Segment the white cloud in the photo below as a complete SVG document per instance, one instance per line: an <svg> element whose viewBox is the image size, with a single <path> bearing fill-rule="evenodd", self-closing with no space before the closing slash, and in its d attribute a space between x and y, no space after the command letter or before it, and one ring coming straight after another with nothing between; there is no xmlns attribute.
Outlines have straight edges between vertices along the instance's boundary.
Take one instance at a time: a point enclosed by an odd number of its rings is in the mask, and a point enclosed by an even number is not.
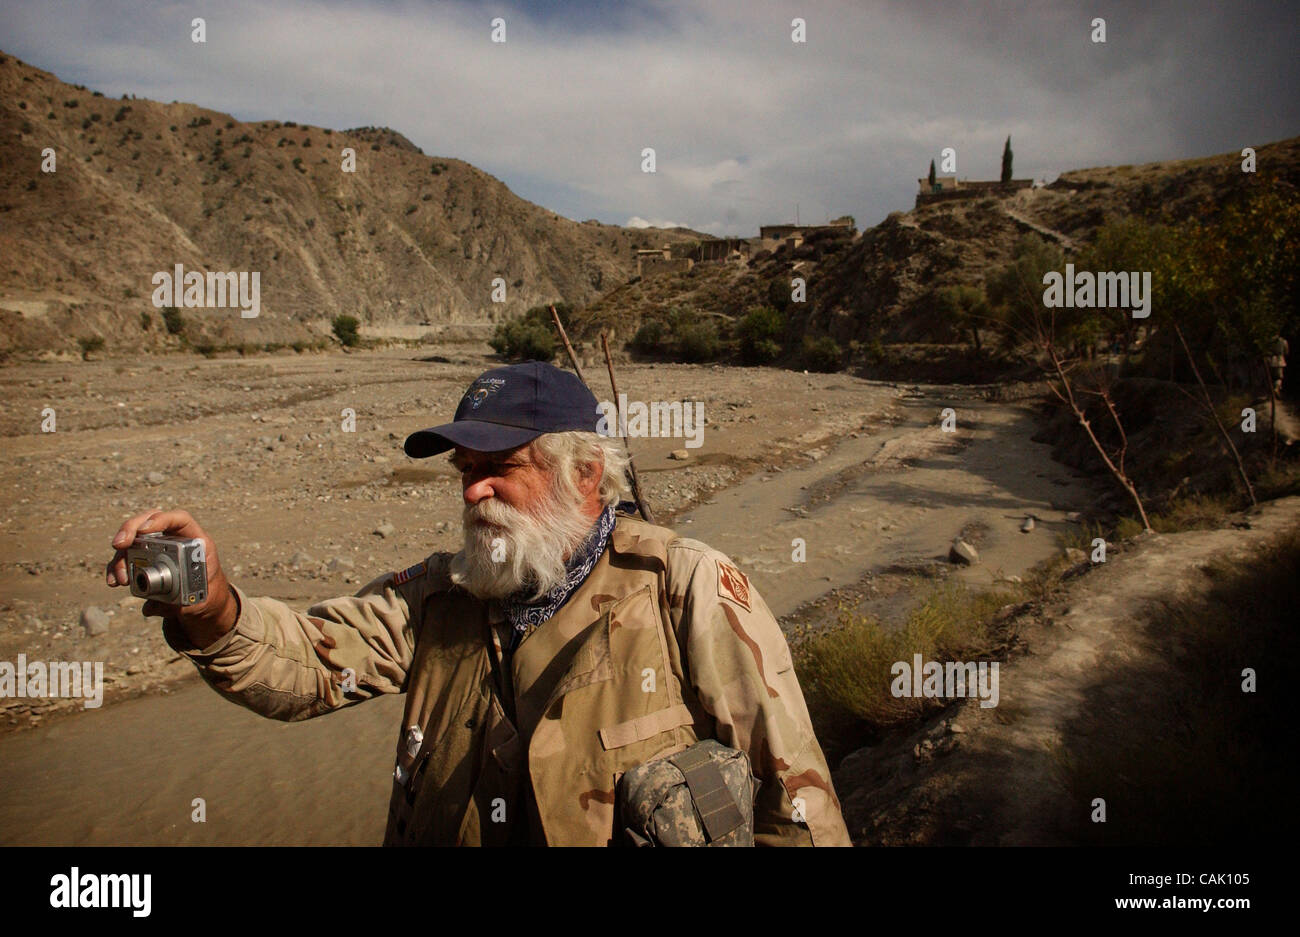
<svg viewBox="0 0 1300 937"><path fill-rule="evenodd" d="M0 0L6 52L106 93L192 101L249 119L288 119L337 127L388 124L431 154L465 159L501 179L520 195L571 218L674 220L709 233L754 233L760 224L799 216L809 221L849 213L866 225L912 203L916 180L944 145L958 149L960 175L984 179L998 172L1002 141L1011 133L1018 176L1050 176L1064 169L1231 151L1294 134L1300 112L1294 93L1296 25L1283 4L1245 9L1157 0L1138 9L1112 0L1096 0L1085 17L1033 2L966 6L801 0L796 13L808 22L807 45L790 42L791 7L780 0L664 0L647 5L576 4L538 11L508 4L377 2L345 7L333 0L230 0L207 13L207 45L189 43L190 8L167 2L150 8L122 0L64 0L55 17L43 6ZM1093 15L1108 17L1108 43L1090 44L1087 24ZM498 14L507 20L507 43L491 43L489 21ZM657 173L640 172L641 149L656 148Z"/></svg>
<svg viewBox="0 0 1300 937"><path fill-rule="evenodd" d="M660 218L648 219L633 215L623 224L627 227L638 228L658 228L691 227L685 223L665 220Z"/></svg>

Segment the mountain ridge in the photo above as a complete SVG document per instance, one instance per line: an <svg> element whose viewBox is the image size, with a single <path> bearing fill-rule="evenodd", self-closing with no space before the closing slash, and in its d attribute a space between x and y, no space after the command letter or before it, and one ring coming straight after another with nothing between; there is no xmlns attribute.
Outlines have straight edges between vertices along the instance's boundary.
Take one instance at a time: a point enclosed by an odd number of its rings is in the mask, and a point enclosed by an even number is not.
<svg viewBox="0 0 1300 937"><path fill-rule="evenodd" d="M0 354L75 351L78 339L103 338L107 350L165 350L177 345L151 301L153 274L181 264L188 270L261 272L262 312L255 320L228 309L182 309L188 341L241 344L321 341L335 315L354 314L364 326L414 326L503 320L543 302L584 303L634 274L636 250L702 237L698 233L573 221L517 196L497 178L455 157L429 156L398 131L370 126L343 131L282 121L241 121L208 107L135 98L112 99L61 80L0 50L0 243L8 262L0 264ZM356 172L343 172L345 147L354 150ZM493 303L494 279L504 280L505 302ZM55 172L40 169L52 149Z"/></svg>

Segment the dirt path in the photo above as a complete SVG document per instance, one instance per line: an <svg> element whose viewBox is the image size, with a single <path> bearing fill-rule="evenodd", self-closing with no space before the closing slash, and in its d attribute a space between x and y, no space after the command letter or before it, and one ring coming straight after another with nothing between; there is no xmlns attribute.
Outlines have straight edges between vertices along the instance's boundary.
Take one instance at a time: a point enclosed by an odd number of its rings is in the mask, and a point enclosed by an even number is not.
<svg viewBox="0 0 1300 937"><path fill-rule="evenodd" d="M491 362L473 357L433 369L397 355L359 359L205 362L193 377L216 396L210 410L179 426L161 414L150 424L147 398L126 393L132 374L98 370L107 402L120 392L128 411L141 407L136 426L91 426L100 410L80 410L75 396L57 403L85 425L57 437L17 436L0 478L12 490L56 490L56 524L39 524L16 497L0 522L9 544L0 567L5 603L0 658L103 659L117 683L105 707L57 719L22 708L38 701L6 700L12 723L27 729L0 740L0 843L375 843L381 835L400 698L380 699L307 724L273 724L225 702L200 683L127 600L104 637L88 638L69 625L75 609L107 592L91 568L99 559L86 531L107 538L150 466L160 464L168 479L145 496L199 504L241 586L303 606L456 540L459 510L453 478L442 467L412 468L394 453L404 432L430 421L412 408L448 407L460 387ZM683 463L666 457L682 440L648 439L633 442L653 504L681 531L737 556L779 616L882 567L941 563L952 537L963 527L976 532L984 562L960 574L979 584L1022 571L1052 551L1066 511L1086 505L1087 488L1030 438L1036 428L1027 405L984 402L959 388L907 387L780 370L665 367L627 369L628 387L657 388L663 398L704 399L710 422L704 446ZM333 415L350 402L362 425L353 437L332 432ZM402 526L393 540L368 533L382 516ZM196 796L208 802L207 824L189 820ZM790 562L795 537L806 540L807 563ZM1018 532L1027 511L1041 518L1033 534ZM940 429L943 408L954 408L955 433ZM346 387L331 386L338 363L348 365ZM35 391L49 393L60 374L48 371ZM47 578L68 583L50 595ZM81 573L69 559L84 554ZM331 571L328 561L352 561Z"/></svg>
<svg viewBox="0 0 1300 937"><path fill-rule="evenodd" d="M1020 226L1030 231L1037 233L1050 241L1054 241L1067 251L1075 250L1076 245L1073 239L1067 235L1032 220L1003 202L1001 206L1003 212Z"/></svg>
<svg viewBox="0 0 1300 937"><path fill-rule="evenodd" d="M1062 768L1069 760L1071 734L1103 731L1088 717L1117 695L1135 701L1131 711L1141 712L1145 694L1158 692L1159 686L1108 685L1104 674L1118 667L1154 680L1166 670L1144 637L1140 613L1149 602L1173 598L1205 585L1199 569L1212 560L1241 555L1300 523L1300 497L1268 503L1248 518L1249 527L1143 536L1126 549L1110 551L1107 562L1075 581L1065 598L1048 609L1041 620L1028 622L1020 635L1025 650L1000 669L1000 704L982 710L974 700L959 704L909 734L845 757L835 775L852 836L861 844L905 844L1039 845L1068 843L1090 809L1089 801L1079 802L1069 793Z"/></svg>

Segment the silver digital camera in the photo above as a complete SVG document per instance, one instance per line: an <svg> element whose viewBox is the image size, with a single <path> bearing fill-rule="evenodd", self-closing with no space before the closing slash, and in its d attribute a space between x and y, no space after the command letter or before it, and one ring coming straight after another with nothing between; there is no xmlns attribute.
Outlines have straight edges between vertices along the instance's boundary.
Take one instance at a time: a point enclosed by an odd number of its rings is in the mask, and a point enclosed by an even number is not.
<svg viewBox="0 0 1300 937"><path fill-rule="evenodd" d="M207 597L207 567L203 540L196 538L182 538L167 536L160 533L140 534L126 552L126 560L130 583L130 590L133 595L172 605L187 606L202 603Z"/></svg>

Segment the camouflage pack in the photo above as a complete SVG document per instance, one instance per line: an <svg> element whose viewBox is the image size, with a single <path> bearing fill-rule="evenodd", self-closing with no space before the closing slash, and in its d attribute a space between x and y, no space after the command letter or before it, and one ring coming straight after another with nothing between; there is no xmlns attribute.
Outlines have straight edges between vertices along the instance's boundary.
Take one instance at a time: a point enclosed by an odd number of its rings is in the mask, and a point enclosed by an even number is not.
<svg viewBox="0 0 1300 937"><path fill-rule="evenodd" d="M626 772L618 783L617 800L624 845L647 846L754 846L753 803L757 785L746 752L726 747L714 739L706 739L679 753L639 765Z"/></svg>

